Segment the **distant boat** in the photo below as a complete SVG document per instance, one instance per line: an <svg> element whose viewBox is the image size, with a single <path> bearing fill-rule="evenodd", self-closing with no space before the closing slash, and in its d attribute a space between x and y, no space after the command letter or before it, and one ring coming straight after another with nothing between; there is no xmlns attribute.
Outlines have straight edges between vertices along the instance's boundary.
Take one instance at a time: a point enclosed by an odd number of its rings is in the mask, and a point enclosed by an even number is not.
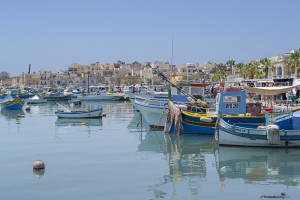
<svg viewBox="0 0 300 200"><path fill-rule="evenodd" d="M48 101L45 99L40 98L38 95L36 95L32 97L27 99L26 102L28 104L36 104L45 103Z"/></svg>
<svg viewBox="0 0 300 200"><path fill-rule="evenodd" d="M125 93L102 93L94 95L78 96L78 100L85 101L117 101L123 99L125 95L123 94Z"/></svg>
<svg viewBox="0 0 300 200"><path fill-rule="evenodd" d="M51 93L51 94L43 96L42 95L42 99L49 101L66 101L71 100L72 96L70 95L65 95L58 93Z"/></svg>
<svg viewBox="0 0 300 200"><path fill-rule="evenodd" d="M70 110L67 108L57 103L57 104L63 108L63 110L59 110L55 112L56 116L60 118L98 118L102 117L102 113L103 111L102 107L100 108L93 109L81 110L77 111L79 110L74 111Z"/></svg>
<svg viewBox="0 0 300 200"><path fill-rule="evenodd" d="M23 106L25 101L21 99L17 96L18 97L14 98L9 94L7 94L5 98L0 102L2 108L16 110L22 109Z"/></svg>
<svg viewBox="0 0 300 200"><path fill-rule="evenodd" d="M81 101L78 99L73 99L68 101L69 104L73 104L77 106L81 105Z"/></svg>

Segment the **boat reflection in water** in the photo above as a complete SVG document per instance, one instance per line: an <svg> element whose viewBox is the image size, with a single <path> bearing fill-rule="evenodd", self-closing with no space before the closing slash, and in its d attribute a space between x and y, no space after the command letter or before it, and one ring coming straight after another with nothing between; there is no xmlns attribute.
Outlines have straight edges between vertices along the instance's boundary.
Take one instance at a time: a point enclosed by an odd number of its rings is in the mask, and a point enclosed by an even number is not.
<svg viewBox="0 0 300 200"><path fill-rule="evenodd" d="M163 176L162 181L151 188L156 196L158 195L163 198L168 198L170 194L168 193L166 188L170 187L170 183L174 188L173 195L179 196L188 194L183 194L179 192L186 189L190 195L196 196L200 195L201 186L207 177L207 167L211 163L207 163L207 159L211 161L214 160L214 153L216 145L213 142L213 136L207 135L201 135L185 134L181 135L173 134L166 134L162 131L149 131L144 135L140 145L138 147L139 152L150 151L164 154L167 161L169 170L168 173ZM177 193L176 188L180 191ZM184 199L186 196L182 196ZM187 181L189 180L187 185Z"/></svg>
<svg viewBox="0 0 300 200"><path fill-rule="evenodd" d="M289 186L296 186L299 184L300 172L300 149L294 148L284 149L286 148L270 148L224 147L219 147L219 149L215 151L217 167L221 181L225 181L227 179L244 179L244 182L249 184L258 183L256 182L267 184L283 184Z"/></svg>
<svg viewBox="0 0 300 200"><path fill-rule="evenodd" d="M178 179L182 178L185 176L194 176L202 178L206 178L206 160L205 158L209 153L212 157L214 150L214 145L212 145L212 136L202 136L190 134L190 135L165 134L165 139L167 147L169 161L170 175Z"/></svg>
<svg viewBox="0 0 300 200"><path fill-rule="evenodd" d="M20 118L25 117L25 114L23 110L15 110L2 108L1 110L1 114L5 116L7 116L5 117L9 120L12 119L16 119Z"/></svg>
<svg viewBox="0 0 300 200"><path fill-rule="evenodd" d="M78 118L80 119L74 118L58 118L55 123L55 126L97 126L102 127L102 119L100 118Z"/></svg>

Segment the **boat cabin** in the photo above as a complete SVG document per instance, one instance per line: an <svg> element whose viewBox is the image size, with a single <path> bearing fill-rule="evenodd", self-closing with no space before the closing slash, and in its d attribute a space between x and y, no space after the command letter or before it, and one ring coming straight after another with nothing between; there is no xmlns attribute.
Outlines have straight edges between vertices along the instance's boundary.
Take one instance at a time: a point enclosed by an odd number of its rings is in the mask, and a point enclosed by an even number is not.
<svg viewBox="0 0 300 200"><path fill-rule="evenodd" d="M223 91L219 93L218 94L216 98L216 112L221 114L224 115L237 115L244 114L244 115L248 113L252 115L253 116L257 116L261 114L261 103L247 103L246 100L247 95L246 91L240 90L242 91Z"/></svg>
<svg viewBox="0 0 300 200"><path fill-rule="evenodd" d="M193 81L189 81L177 80L175 85L179 87L187 93L193 96L197 99L203 100L203 99L205 92L205 83L201 83ZM182 95L180 91L175 87L171 87L172 96L173 95Z"/></svg>

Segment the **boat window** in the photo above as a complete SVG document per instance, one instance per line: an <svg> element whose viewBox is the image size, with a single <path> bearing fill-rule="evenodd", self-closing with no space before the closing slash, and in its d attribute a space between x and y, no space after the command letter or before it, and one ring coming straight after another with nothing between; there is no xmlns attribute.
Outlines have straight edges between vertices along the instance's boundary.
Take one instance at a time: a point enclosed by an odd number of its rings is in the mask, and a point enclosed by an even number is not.
<svg viewBox="0 0 300 200"><path fill-rule="evenodd" d="M241 101L241 96L224 96L223 102L226 103L242 102Z"/></svg>
<svg viewBox="0 0 300 200"><path fill-rule="evenodd" d="M239 108L239 104L237 103L226 103L225 106L226 104L226 108Z"/></svg>

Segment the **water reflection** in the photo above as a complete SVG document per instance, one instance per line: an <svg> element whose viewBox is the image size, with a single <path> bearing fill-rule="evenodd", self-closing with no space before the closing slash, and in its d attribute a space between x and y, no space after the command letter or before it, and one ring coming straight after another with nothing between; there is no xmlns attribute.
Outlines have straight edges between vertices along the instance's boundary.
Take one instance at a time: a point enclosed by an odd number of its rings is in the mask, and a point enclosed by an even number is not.
<svg viewBox="0 0 300 200"><path fill-rule="evenodd" d="M214 160L214 152L216 148L216 144L213 143L213 136L204 136L188 134L190 135L165 134L163 131L147 131L142 138L143 139L138 147L138 151L151 151L164 154L168 164L169 172L161 179L162 181L154 186L150 186L151 190L154 192L155 198L166 198L169 194L164 189L167 185L172 184L174 188L173 194L175 194L176 187L182 187L181 183L187 183L187 187L191 195L200 195L201 185L203 181L207 178L207 157L211 157L210 160Z"/></svg>
<svg viewBox="0 0 300 200"><path fill-rule="evenodd" d="M23 110L14 110L2 108L1 110L1 114L7 118L8 120L13 119L18 119L26 116L25 115L25 114Z"/></svg>
<svg viewBox="0 0 300 200"><path fill-rule="evenodd" d="M219 147L219 149L215 152L217 164L217 170L219 174L220 180L224 182L227 179L235 179L240 178L244 179L244 182L250 184L256 183L273 184L281 184L295 186L299 185L300 171L300 149L296 149L290 148L291 149L257 148L235 147Z"/></svg>
<svg viewBox="0 0 300 200"><path fill-rule="evenodd" d="M102 102L96 101L86 101L88 102L83 101L81 107L82 108L87 108L85 107L93 108L97 108L102 107L104 112L109 116L113 114L119 117L124 117L123 113L127 113L128 109L132 109L130 102L124 101L112 101L114 102L108 101L100 101Z"/></svg>
<svg viewBox="0 0 300 200"><path fill-rule="evenodd" d="M56 126L98 126L102 127L102 119L100 118L91 119L87 118L74 119L68 118L58 118L55 123Z"/></svg>
<svg viewBox="0 0 300 200"><path fill-rule="evenodd" d="M40 170L36 169L33 169L33 172L34 176L39 177L39 178L43 176L45 173L45 169L38 169Z"/></svg>
<svg viewBox="0 0 300 200"><path fill-rule="evenodd" d="M206 165L205 154L213 154L214 150L214 145L212 145L212 141L213 141L211 136L187 135L165 134L165 138L168 152L169 156L169 161L170 175L177 181L176 179L179 179L185 176L196 176L201 178L205 178L206 174Z"/></svg>

